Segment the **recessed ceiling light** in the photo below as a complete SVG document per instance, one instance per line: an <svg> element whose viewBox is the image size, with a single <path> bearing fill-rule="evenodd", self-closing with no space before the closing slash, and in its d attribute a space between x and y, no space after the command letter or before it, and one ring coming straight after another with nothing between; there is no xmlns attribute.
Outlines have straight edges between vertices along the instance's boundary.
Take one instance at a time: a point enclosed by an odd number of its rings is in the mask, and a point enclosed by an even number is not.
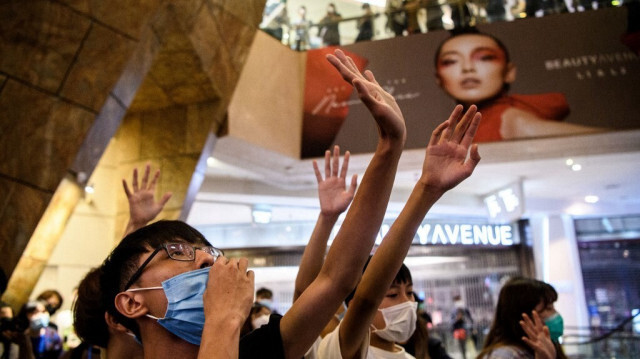
<svg viewBox="0 0 640 359"><path fill-rule="evenodd" d="M566 160L565 163L568 166L572 166L574 164L574 160L570 158Z"/></svg>
<svg viewBox="0 0 640 359"><path fill-rule="evenodd" d="M95 192L95 188L94 188L93 184L88 184L90 185L85 186L84 191L85 189L85 192L89 194L93 194Z"/></svg>
<svg viewBox="0 0 640 359"><path fill-rule="evenodd" d="M582 167L581 165L576 163L571 166L571 169L574 171L579 171L583 168Z"/></svg>
<svg viewBox="0 0 640 359"><path fill-rule="evenodd" d="M215 165L216 161L216 160L212 157L211 156L207 158L207 166L209 167L213 167Z"/></svg>
<svg viewBox="0 0 640 359"><path fill-rule="evenodd" d="M586 195L584 199L585 202L593 204L598 202L599 201L599 197L594 195Z"/></svg>

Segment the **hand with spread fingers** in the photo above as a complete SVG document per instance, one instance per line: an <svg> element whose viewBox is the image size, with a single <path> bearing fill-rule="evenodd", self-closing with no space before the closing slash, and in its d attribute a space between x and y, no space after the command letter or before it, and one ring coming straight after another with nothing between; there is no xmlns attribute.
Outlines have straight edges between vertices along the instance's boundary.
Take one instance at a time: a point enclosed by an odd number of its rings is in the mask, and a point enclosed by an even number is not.
<svg viewBox="0 0 640 359"><path fill-rule="evenodd" d="M155 201L155 188L160 175L160 170L156 171L151 181L149 181L150 169L150 165L147 163L140 185L138 182L138 169L133 169L132 188L130 189L125 179L122 180L124 190L128 200L130 213L130 217L125 234L126 235L144 226L154 219L162 210L172 195L170 192L165 193L159 201Z"/></svg>
<svg viewBox="0 0 640 359"><path fill-rule="evenodd" d="M522 337L522 340L534 350L536 359L556 359L556 348L550 337L549 329L544 324L537 312L533 310L532 315L533 319L529 317L525 312L522 316L524 319L519 322L521 326L526 334L526 336Z"/></svg>
<svg viewBox="0 0 640 359"><path fill-rule="evenodd" d="M326 215L333 216L339 215L345 211L353 199L357 185L357 174L352 176L350 185L348 189L346 187L346 177L349 163L350 153L347 151L344 156L343 162L341 168L339 163L340 151L339 146L335 146L333 152L333 157L330 150L325 151L325 174L323 178L316 160L313 161L313 166L318 185L318 190L321 212ZM340 167L340 173L337 172Z"/></svg>
<svg viewBox="0 0 640 359"><path fill-rule="evenodd" d="M477 144L471 145L482 115L477 112L476 106L471 106L462 116L463 106L458 104L453 110L448 120L439 125L433 132L426 150L422 174L420 181L435 191L443 193L457 185L470 176L480 160ZM469 158L466 157L469 152Z"/></svg>
<svg viewBox="0 0 640 359"><path fill-rule="evenodd" d="M400 141L404 144L406 137L406 128L404 118L400 109L393 96L382 88L375 78L372 72L367 70L362 74L358 69L353 60L339 49L335 51L335 55L327 55L328 60L339 72L345 80L354 86L361 100L369 110L378 124L381 139L386 139Z"/></svg>

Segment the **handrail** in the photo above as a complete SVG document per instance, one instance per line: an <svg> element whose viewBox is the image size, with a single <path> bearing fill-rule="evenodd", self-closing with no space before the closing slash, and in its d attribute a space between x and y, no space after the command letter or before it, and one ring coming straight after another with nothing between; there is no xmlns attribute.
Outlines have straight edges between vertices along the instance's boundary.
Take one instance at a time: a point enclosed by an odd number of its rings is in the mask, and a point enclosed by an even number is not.
<svg viewBox="0 0 640 359"><path fill-rule="evenodd" d="M628 324L636 317L640 314L639 312L626 318L615 327L609 331L597 337L587 341L581 342L564 342L563 345L584 345L589 344L596 343L611 337L614 333L618 332L622 332L622 329ZM634 338L635 340L635 335Z"/></svg>

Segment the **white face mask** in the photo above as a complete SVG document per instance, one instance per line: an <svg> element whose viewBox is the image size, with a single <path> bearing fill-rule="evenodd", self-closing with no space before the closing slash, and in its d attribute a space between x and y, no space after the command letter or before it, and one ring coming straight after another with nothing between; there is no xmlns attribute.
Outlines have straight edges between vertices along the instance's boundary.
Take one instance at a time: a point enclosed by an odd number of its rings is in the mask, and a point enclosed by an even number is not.
<svg viewBox="0 0 640 359"><path fill-rule="evenodd" d="M382 313L386 325L384 328L379 330L374 328L373 333L385 340L392 342L404 342L409 339L415 330L417 318L417 302L408 301L400 304L378 310Z"/></svg>
<svg viewBox="0 0 640 359"><path fill-rule="evenodd" d="M252 320L252 323L253 329L257 329L264 325L268 324L270 316L268 314L264 314Z"/></svg>

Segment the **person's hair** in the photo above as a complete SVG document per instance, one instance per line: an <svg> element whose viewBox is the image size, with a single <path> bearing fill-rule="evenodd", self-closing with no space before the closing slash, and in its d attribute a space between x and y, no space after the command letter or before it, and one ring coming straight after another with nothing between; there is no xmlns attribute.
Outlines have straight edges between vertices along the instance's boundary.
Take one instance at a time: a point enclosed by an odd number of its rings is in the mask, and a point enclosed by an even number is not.
<svg viewBox="0 0 640 359"><path fill-rule="evenodd" d="M419 316L417 318L416 329L406 343L398 343L398 345L404 347L407 352L416 358L425 359L430 359L429 350L429 332L427 329L427 321L423 317Z"/></svg>
<svg viewBox="0 0 640 359"><path fill-rule="evenodd" d="M100 286L100 277L102 272L100 267L91 270L78 285L77 297L72 306L74 322L74 329L79 338L85 343L89 343L103 348L107 347L109 336L108 326L105 320L106 305L102 300L102 292Z"/></svg>
<svg viewBox="0 0 640 359"><path fill-rule="evenodd" d="M408 283L412 283L412 279L410 271L403 262L401 266L394 279L393 284ZM357 289L357 285L350 294L346 297L344 301L346 306L348 307L350 302L353 298ZM362 272L364 273L370 262L372 258L371 254L365 264Z"/></svg>
<svg viewBox="0 0 640 359"><path fill-rule="evenodd" d="M0 269L0 297L6 291L8 283L8 280L6 275L3 269L1 267Z"/></svg>
<svg viewBox="0 0 640 359"><path fill-rule="evenodd" d="M450 36L441 42L437 48L434 58L434 67L437 71L438 65L438 60L442 49L444 45L449 41L457 37L467 35L476 35L483 36L489 38L495 42L505 55L505 61L508 65L511 61L510 58L509 51L502 41L496 37L490 34L481 32L477 28L473 27L462 27L450 31ZM503 86L503 92L508 92L511 85L506 83Z"/></svg>
<svg viewBox="0 0 640 359"><path fill-rule="evenodd" d="M53 307L53 312L57 311L62 305L63 303L63 298L61 294L56 290L50 289L51 290L46 290L39 294L37 298L36 297L37 300L44 301L48 303L48 299L53 297L57 297L58 301L59 302L57 306Z"/></svg>
<svg viewBox="0 0 640 359"><path fill-rule="evenodd" d="M520 348L533 354L533 350L521 339L525 334L519 323L524 312L531 317L532 312L538 304L542 303L544 307L556 301L558 297L557 293L552 286L544 282L538 280L519 277L508 280L502 288L500 292L493 322L490 330L485 340L483 348L477 357L483 357L498 347L510 345Z"/></svg>
<svg viewBox="0 0 640 359"><path fill-rule="evenodd" d="M256 292L256 297L260 297L270 299L274 298L273 297L273 292L269 289L264 287L260 287Z"/></svg>
<svg viewBox="0 0 640 359"><path fill-rule="evenodd" d="M260 312L263 308L265 308L271 312L271 310L269 307L262 305L258 303L254 303L247 318L246 319L241 329L241 332L240 337L242 337L247 334L253 331L252 318L253 315Z"/></svg>
<svg viewBox="0 0 640 359"><path fill-rule="evenodd" d="M38 300L31 300L24 304L21 308L18 314L14 320L15 326L18 331L25 331L29 326L30 321L29 316L37 311L38 306L45 308L46 303L42 301Z"/></svg>
<svg viewBox="0 0 640 359"><path fill-rule="evenodd" d="M121 314L115 307L115 298L117 294L123 291L126 283L138 268L138 261L141 256L149 251L153 250L166 243L177 242L183 242L207 246L211 245L198 230L181 221L162 220L141 228L127 235L111 253L103 264L100 279L100 284L102 291L102 300L105 304L107 312L112 315L115 320L133 332L137 337L142 338L136 321Z"/></svg>

